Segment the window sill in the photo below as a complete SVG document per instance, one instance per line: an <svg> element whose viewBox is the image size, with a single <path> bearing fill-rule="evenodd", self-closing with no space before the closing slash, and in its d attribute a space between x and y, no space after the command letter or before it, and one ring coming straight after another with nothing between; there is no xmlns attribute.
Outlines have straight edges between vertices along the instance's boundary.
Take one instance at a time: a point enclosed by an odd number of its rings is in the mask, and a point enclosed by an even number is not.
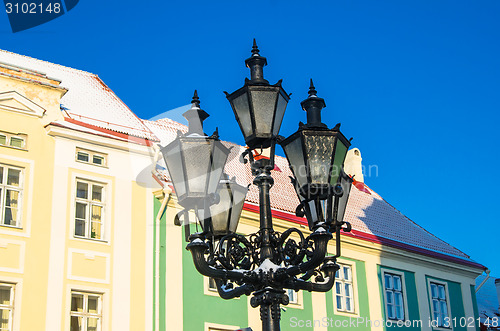
<svg viewBox="0 0 500 331"><path fill-rule="evenodd" d="M28 149L24 148L21 148L12 146L4 145L0 145L0 147L4 147L6 148L22 151L26 151L27 153Z"/></svg>
<svg viewBox="0 0 500 331"><path fill-rule="evenodd" d="M0 224L1 227L3 227L11 229L23 230L24 229L20 226L17 226L5 224Z"/></svg>
<svg viewBox="0 0 500 331"><path fill-rule="evenodd" d="M335 315L351 317L359 317L359 313L355 312L340 311L336 309L335 309L334 313Z"/></svg>
<svg viewBox="0 0 500 331"><path fill-rule="evenodd" d="M104 244L108 244L110 243L106 240L102 239L90 238L78 236L73 236L73 239L84 241L88 241L98 243Z"/></svg>
<svg viewBox="0 0 500 331"><path fill-rule="evenodd" d="M78 163L94 166L101 168L109 169L110 168L106 165L103 165L95 164L91 162L87 162L78 160L74 160Z"/></svg>

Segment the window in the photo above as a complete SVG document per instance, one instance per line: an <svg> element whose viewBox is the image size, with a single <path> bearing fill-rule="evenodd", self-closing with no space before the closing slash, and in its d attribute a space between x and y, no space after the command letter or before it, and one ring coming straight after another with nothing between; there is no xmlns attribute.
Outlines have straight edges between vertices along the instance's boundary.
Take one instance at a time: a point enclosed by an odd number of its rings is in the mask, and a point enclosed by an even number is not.
<svg viewBox="0 0 500 331"><path fill-rule="evenodd" d="M72 292L71 297L70 327L70 331L101 331L102 315L102 295L100 294L80 292Z"/></svg>
<svg viewBox="0 0 500 331"><path fill-rule="evenodd" d="M437 322L437 327L449 327L446 322L445 318L449 317L448 310L446 295L446 288L444 284L435 283L430 281L430 287L431 295L433 320Z"/></svg>
<svg viewBox="0 0 500 331"><path fill-rule="evenodd" d="M289 303L292 304L299 304L298 298L298 294L295 290L291 289L286 289L288 297L289 297Z"/></svg>
<svg viewBox="0 0 500 331"><path fill-rule="evenodd" d="M391 320L405 320L404 305L404 301L402 285L402 279L400 275L389 273L384 273L384 283L386 304L387 318Z"/></svg>
<svg viewBox="0 0 500 331"><path fill-rule="evenodd" d="M0 218L0 225L20 227L20 205L22 194L22 169L4 165L0 165L0 208L1 213Z"/></svg>
<svg viewBox="0 0 500 331"><path fill-rule="evenodd" d="M26 149L26 145L27 135L25 134L17 134L6 132L1 131L0 134L0 145L2 146L6 146L21 149Z"/></svg>
<svg viewBox="0 0 500 331"><path fill-rule="evenodd" d="M217 286L214 278L210 277L209 276L208 283L208 290L211 291L217 292L218 290L217 291Z"/></svg>
<svg viewBox="0 0 500 331"><path fill-rule="evenodd" d="M75 219L75 236L93 239L104 239L104 225L105 191L105 187L103 184L77 179L76 186Z"/></svg>
<svg viewBox="0 0 500 331"><path fill-rule="evenodd" d="M14 289L14 285L4 284L0 283L0 331L12 331L13 315L13 309Z"/></svg>
<svg viewBox="0 0 500 331"><path fill-rule="evenodd" d="M352 267L348 265L340 265L340 269L336 272L335 291L335 297L336 307L337 311L353 313L354 311L354 301L353 288L352 271Z"/></svg>
<svg viewBox="0 0 500 331"><path fill-rule="evenodd" d="M87 163L99 166L106 166L107 156L106 154L96 152L79 148L77 148L76 153L76 160L80 162Z"/></svg>

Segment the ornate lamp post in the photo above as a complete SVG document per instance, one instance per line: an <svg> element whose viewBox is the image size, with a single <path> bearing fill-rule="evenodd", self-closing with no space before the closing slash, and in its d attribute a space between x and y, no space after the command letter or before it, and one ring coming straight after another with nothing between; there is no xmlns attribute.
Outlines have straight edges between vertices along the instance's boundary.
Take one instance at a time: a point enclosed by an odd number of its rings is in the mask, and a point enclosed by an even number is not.
<svg viewBox="0 0 500 331"><path fill-rule="evenodd" d="M280 305L287 305L289 301L284 289L326 292L332 288L338 268L336 257L340 256L340 230L350 231L350 225L342 221L352 181L342 170L344 159L350 143L339 130L339 125L330 130L321 121L321 109L326 106L324 100L316 96L312 80L308 98L300 104L307 113L307 124L300 123L298 132L283 140L278 134L289 97L281 86L281 81L272 86L263 78L263 68L267 63L266 58L261 56L254 40L251 57L245 61L251 72L251 80L246 79L244 87L230 94L226 93L248 147L241 157L244 163L250 162L252 172L255 177L253 182L259 189L260 227L258 232L247 235L236 234L236 228L247 190L221 174L229 151L221 144L216 133L209 137L203 133L201 123L208 115L199 108L199 100L196 94L192 102L192 108L184 115L189 121L189 131L162 149L180 204L187 210L194 209L204 231L190 235L187 248L192 254L195 267L201 274L215 279L219 295L225 300L245 295L252 295L251 306L260 308L263 331L280 331ZM312 233L308 236L293 227L279 234L273 228L269 191L274 182L270 172L274 167L274 151L278 139L284 149L294 176L292 181L300 201L295 214L301 217L305 215ZM327 256L327 244L335 233L337 250L335 256ZM269 158L254 159L252 151L268 149Z"/></svg>

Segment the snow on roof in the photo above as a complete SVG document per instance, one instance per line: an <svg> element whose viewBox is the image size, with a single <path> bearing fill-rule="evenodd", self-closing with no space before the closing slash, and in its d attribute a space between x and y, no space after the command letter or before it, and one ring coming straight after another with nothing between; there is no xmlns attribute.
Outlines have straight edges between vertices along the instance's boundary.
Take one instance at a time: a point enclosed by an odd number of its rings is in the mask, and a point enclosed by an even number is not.
<svg viewBox="0 0 500 331"><path fill-rule="evenodd" d="M364 192L353 185L349 198L345 220L351 223L353 229L370 235L395 241L471 261L468 255L430 233L412 221L391 205L375 192L364 184ZM295 215L295 209L299 202L290 180L291 172L286 158L276 155L275 162L279 169L271 172L275 183L269 191L272 209ZM226 173L231 177L235 176L238 183L245 186L253 182L253 178L249 164L242 164L238 158L245 149L243 146L228 142L223 142L226 147L232 147L225 169ZM187 127L169 119L162 119L155 122L144 121L157 136L161 138L163 147L175 138L177 130L185 132ZM253 204L259 204L258 187L251 185L246 197L247 202ZM168 171L164 170L158 172L162 180L169 181Z"/></svg>
<svg viewBox="0 0 500 331"><path fill-rule="evenodd" d="M87 72L21 55L2 50L0 50L0 62L45 74L53 79L61 81L61 86L69 90L61 99L61 103L70 117L76 120L102 128L129 135L156 141L157 139L154 135L143 123L113 92L97 75Z"/></svg>
<svg viewBox="0 0 500 331"><path fill-rule="evenodd" d="M476 294L479 315L481 320L481 322L485 322L487 318L491 319L500 316L500 305L496 287L495 284L495 278L490 276ZM479 286L486 277L486 275L482 274L476 278L475 283L476 283L476 287Z"/></svg>

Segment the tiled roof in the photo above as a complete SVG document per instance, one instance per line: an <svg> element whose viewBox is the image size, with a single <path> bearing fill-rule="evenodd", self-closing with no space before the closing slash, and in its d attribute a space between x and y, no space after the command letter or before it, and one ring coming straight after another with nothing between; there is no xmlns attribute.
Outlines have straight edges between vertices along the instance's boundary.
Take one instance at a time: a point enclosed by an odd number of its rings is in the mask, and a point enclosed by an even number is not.
<svg viewBox="0 0 500 331"><path fill-rule="evenodd" d="M345 220L351 223L353 230L361 232L379 238L383 238L466 260L472 262L467 255L451 245L433 235L401 213L370 188L364 185L364 192L354 186L351 190L346 213ZM293 215L299 202L289 178L292 174L285 158L276 155L275 162L280 170L271 171L275 183L270 191L272 209ZM247 185L251 183L253 179L249 165L240 163L239 156L244 150L243 146L227 142L222 142L227 146L233 146L224 171L231 177L235 176L238 184ZM145 121L151 129L162 141L162 145L165 145L176 137L176 130L186 131L186 127L169 119L163 119L155 122ZM259 200L257 187L252 184L246 198L247 203L258 204ZM165 180L169 179L168 174L164 170L160 176Z"/></svg>
<svg viewBox="0 0 500 331"><path fill-rule="evenodd" d="M500 316L500 304L495 283L495 278L490 276L476 294L479 315L481 320L481 322L485 322L487 318L491 319ZM487 276L483 274L476 278L476 287L480 285Z"/></svg>
<svg viewBox="0 0 500 331"><path fill-rule="evenodd" d="M143 123L104 83L97 75L87 72L63 66L2 50L0 50L0 62L43 73L49 77L61 81L61 86L69 90L62 98L61 102L70 118L105 129L137 137L153 140L157 140L154 135Z"/></svg>

